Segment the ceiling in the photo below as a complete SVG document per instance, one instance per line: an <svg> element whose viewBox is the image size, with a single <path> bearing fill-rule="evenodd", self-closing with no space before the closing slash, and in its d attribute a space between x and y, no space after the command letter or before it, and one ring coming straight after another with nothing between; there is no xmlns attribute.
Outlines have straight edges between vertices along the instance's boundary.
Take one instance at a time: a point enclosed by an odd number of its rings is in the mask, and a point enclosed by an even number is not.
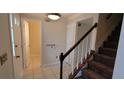
<svg viewBox="0 0 124 93"><path fill-rule="evenodd" d="M23 15L34 17L39 18L46 18L47 13L24 13ZM67 19L72 16L76 14L77 13L60 13L62 16L61 20L62 19L66 19L67 17Z"/></svg>

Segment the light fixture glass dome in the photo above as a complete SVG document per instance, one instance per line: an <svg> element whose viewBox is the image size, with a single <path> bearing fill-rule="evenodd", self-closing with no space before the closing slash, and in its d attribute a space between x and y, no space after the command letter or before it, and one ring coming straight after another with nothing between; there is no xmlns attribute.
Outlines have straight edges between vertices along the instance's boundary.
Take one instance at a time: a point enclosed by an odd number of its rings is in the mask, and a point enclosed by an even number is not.
<svg viewBox="0 0 124 93"><path fill-rule="evenodd" d="M49 19L53 20L57 20L60 19L61 15L58 13L50 13L47 15Z"/></svg>

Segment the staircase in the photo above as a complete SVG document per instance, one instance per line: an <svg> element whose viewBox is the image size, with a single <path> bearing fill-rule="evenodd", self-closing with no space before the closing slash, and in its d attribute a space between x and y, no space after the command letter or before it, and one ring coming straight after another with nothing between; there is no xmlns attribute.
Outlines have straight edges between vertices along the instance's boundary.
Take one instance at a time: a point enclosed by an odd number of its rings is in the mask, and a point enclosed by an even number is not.
<svg viewBox="0 0 124 93"><path fill-rule="evenodd" d="M94 54L94 56L92 60L88 62L88 67L82 70L82 76L79 78L88 79L110 79L112 78L113 70L115 62L116 54L118 46L119 37L120 35L121 23L119 23L115 29L111 32L111 34L105 42L104 40L103 46L100 47L98 51L98 53Z"/></svg>

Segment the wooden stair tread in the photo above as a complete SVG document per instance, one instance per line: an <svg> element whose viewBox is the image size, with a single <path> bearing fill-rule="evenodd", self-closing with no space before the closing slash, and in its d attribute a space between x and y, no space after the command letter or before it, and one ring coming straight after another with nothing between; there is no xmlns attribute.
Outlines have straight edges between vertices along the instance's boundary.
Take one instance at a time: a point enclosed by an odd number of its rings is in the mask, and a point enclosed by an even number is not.
<svg viewBox="0 0 124 93"><path fill-rule="evenodd" d="M98 69L103 70L106 72L106 71L110 73L112 73L113 69L101 63L95 62L90 63L96 67L98 67Z"/></svg>
<svg viewBox="0 0 124 93"><path fill-rule="evenodd" d="M116 41L106 41L103 43L110 44L118 45L118 42Z"/></svg>
<svg viewBox="0 0 124 93"><path fill-rule="evenodd" d="M112 60L116 58L109 56L102 54L100 54L96 53L98 54L94 54L100 57L103 57L107 59L112 59Z"/></svg>
<svg viewBox="0 0 124 93"><path fill-rule="evenodd" d="M102 47L103 50L108 51L116 52L118 50L110 48L106 48Z"/></svg>
<svg viewBox="0 0 124 93"><path fill-rule="evenodd" d="M89 69L85 69L87 70L84 70L84 75L89 78L92 79L104 79L104 77L93 71Z"/></svg>
<svg viewBox="0 0 124 93"><path fill-rule="evenodd" d="M115 57L112 57L107 55L101 54L95 54L94 57L94 61L101 63L113 68L114 66L115 61Z"/></svg>
<svg viewBox="0 0 124 93"><path fill-rule="evenodd" d="M101 47L100 46L99 51L98 53L101 54L112 57L115 57L116 55L117 50L116 49L108 48Z"/></svg>
<svg viewBox="0 0 124 93"><path fill-rule="evenodd" d="M112 48L117 49L118 45L118 42L114 41L105 41L103 47L108 48Z"/></svg>

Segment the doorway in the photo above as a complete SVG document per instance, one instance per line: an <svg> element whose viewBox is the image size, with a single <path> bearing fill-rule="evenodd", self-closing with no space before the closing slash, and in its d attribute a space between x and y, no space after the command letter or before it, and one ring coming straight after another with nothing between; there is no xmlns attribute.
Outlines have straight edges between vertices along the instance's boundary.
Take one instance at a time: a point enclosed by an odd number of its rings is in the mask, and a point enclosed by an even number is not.
<svg viewBox="0 0 124 93"><path fill-rule="evenodd" d="M42 63L42 48L41 44L42 46L41 42L42 44L41 25L41 21L33 19L29 19L23 18L21 19L22 27L22 34L23 38L22 36L23 40L22 39L23 43L23 59L24 65L23 63L24 71L24 76L26 71L26 74L28 70L31 74L34 74L34 71L39 68L41 67Z"/></svg>

